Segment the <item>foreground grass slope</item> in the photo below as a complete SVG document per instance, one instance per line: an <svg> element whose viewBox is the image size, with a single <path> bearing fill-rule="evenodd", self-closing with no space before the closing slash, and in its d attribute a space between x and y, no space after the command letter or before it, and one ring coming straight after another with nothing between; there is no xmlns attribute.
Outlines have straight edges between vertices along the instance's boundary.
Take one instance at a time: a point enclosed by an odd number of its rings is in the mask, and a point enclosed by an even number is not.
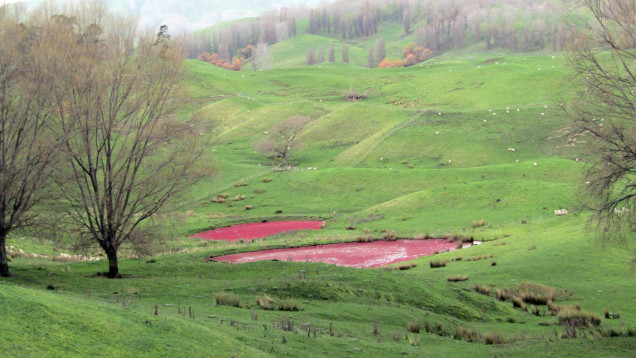
<svg viewBox="0 0 636 358"><path fill-rule="evenodd" d="M149 260L123 260L121 270L129 275L123 280L108 280L95 275L102 263L52 263L41 260L13 260L16 278L2 284L4 326L9 333L2 343L3 351L12 356L140 355L145 356L189 355L236 356L301 356L309 346L316 355L345 357L354 354L419 356L423 355L535 356L538 348L547 356L589 356L590 352L604 356L626 356L636 347L633 338L613 338L561 339L555 316L545 315L538 317L504 302L468 291L469 284L488 285L493 288L514 287L517 283L528 282L549 285L557 289L556 303L576 305L602 316L605 309L621 313L621 319L603 319L602 327L619 329L634 326L633 287L634 279L628 263L632 247L605 249L586 237L581 218L573 217L526 224L511 224L491 230L510 233L509 237L468 249L415 260L417 266L407 271L365 270L310 263L266 262L236 265L208 262L203 259L237 245L249 248L252 244L219 244L186 253L157 256ZM493 346L452 338L459 326L485 335L495 331L511 343ZM266 295L301 311L264 310L255 302ZM227 306L215 299L224 292L240 301L240 307ZM450 260L462 255L464 260L450 261L445 268L429 269L429 260ZM270 244L287 245L294 235L263 239ZM435 327L439 324L451 337L425 332L425 325ZM456 283L446 282L446 276L469 275L469 281ZM408 332L407 327L411 321L421 325L421 333ZM490 259L469 262L470 257L485 255ZM99 337L110 337L107 343Z"/></svg>

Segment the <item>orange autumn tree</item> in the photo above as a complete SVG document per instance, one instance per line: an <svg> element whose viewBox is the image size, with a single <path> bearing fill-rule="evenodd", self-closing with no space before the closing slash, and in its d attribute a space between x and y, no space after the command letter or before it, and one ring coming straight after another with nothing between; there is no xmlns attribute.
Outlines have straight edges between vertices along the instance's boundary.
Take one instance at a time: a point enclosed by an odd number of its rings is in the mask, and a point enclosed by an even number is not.
<svg viewBox="0 0 636 358"><path fill-rule="evenodd" d="M417 46L412 42L405 46L402 52L403 59L397 60L393 60L385 59L376 67L381 68L409 67L427 60L431 57L432 53L430 49Z"/></svg>
<svg viewBox="0 0 636 358"><path fill-rule="evenodd" d="M242 58L233 57L230 62L228 62L221 58L221 56L216 53L212 54L206 52L199 55L198 59L205 62L212 64L216 66L221 67L227 70L237 71L241 71L241 62Z"/></svg>

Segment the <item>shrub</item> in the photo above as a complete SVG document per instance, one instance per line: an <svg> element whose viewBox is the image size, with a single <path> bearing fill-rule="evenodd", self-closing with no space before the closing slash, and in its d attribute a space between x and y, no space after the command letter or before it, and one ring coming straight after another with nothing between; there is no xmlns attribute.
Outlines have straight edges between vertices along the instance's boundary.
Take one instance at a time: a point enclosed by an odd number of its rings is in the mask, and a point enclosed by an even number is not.
<svg viewBox="0 0 636 358"><path fill-rule="evenodd" d="M556 291L553 287L537 284L522 282L516 286L518 295L524 302L533 304L546 305L549 301L553 301L555 297Z"/></svg>
<svg viewBox="0 0 636 358"><path fill-rule="evenodd" d="M302 310L302 308L296 301L287 299L286 300L282 300L277 303L278 310L285 311L298 311Z"/></svg>
<svg viewBox="0 0 636 358"><path fill-rule="evenodd" d="M435 261L430 261L430 268L438 268L445 267L447 262L446 260L437 260Z"/></svg>
<svg viewBox="0 0 636 358"><path fill-rule="evenodd" d="M407 327L408 332L415 333L419 333L420 331L420 326L419 322L411 320L411 321L408 322Z"/></svg>
<svg viewBox="0 0 636 358"><path fill-rule="evenodd" d="M263 181L261 182L265 183L269 183L273 180L270 178L265 178L261 180Z"/></svg>
<svg viewBox="0 0 636 358"><path fill-rule="evenodd" d="M248 185L247 183L243 182L237 182L239 183L235 183L234 186L237 187L244 187Z"/></svg>
<svg viewBox="0 0 636 358"><path fill-rule="evenodd" d="M496 266L497 264L496 260L495 262L494 260L492 263L491 261L491 266Z"/></svg>
<svg viewBox="0 0 636 358"><path fill-rule="evenodd" d="M495 289L495 296L498 300L502 301L506 301L509 299L510 295L509 290L506 288L502 289Z"/></svg>
<svg viewBox="0 0 636 358"><path fill-rule="evenodd" d="M247 210L245 211L250 210L254 208L250 205L246 205L244 206L244 210Z"/></svg>
<svg viewBox="0 0 636 358"><path fill-rule="evenodd" d="M384 231L383 234L383 238L388 241L396 241L398 240L398 236L396 232L391 230L389 231Z"/></svg>
<svg viewBox="0 0 636 358"><path fill-rule="evenodd" d="M527 307L523 300L518 296L514 296L512 297L513 307L519 308L523 310L527 310Z"/></svg>
<svg viewBox="0 0 636 358"><path fill-rule="evenodd" d="M478 221L473 221L472 223L472 227L475 228L481 227L485 225L485 221L483 219Z"/></svg>
<svg viewBox="0 0 636 358"><path fill-rule="evenodd" d="M235 295L228 293L223 292L215 294L215 301L217 305L238 307L238 308L242 307L239 297Z"/></svg>
<svg viewBox="0 0 636 358"><path fill-rule="evenodd" d="M559 313L561 309L561 307L555 304L554 304L552 300L551 300L547 302L548 309L551 314L555 314L555 315Z"/></svg>
<svg viewBox="0 0 636 358"><path fill-rule="evenodd" d="M263 194L266 190L262 188L256 188L258 189L254 189L254 193L259 194Z"/></svg>
<svg viewBox="0 0 636 358"><path fill-rule="evenodd" d="M559 324L564 326L577 327L586 327L599 326L601 323L601 318L596 314L577 309L573 307L569 306L563 306L557 315L557 319Z"/></svg>
<svg viewBox="0 0 636 358"><path fill-rule="evenodd" d="M492 292L491 288L485 285L470 285L469 289L475 292L484 295L489 296L493 293Z"/></svg>
<svg viewBox="0 0 636 358"><path fill-rule="evenodd" d="M474 261L478 261L484 259L492 258L495 256L491 254L492 255L486 255L474 256L468 257L467 256L466 261L470 262Z"/></svg>
<svg viewBox="0 0 636 358"><path fill-rule="evenodd" d="M623 336L623 333L621 329L616 329L612 327L607 327L605 328L601 328L600 327L599 332L601 336L606 338L619 337ZM629 331L627 335L629 336Z"/></svg>
<svg viewBox="0 0 636 358"><path fill-rule="evenodd" d="M356 237L356 241L360 243L372 242L373 241L373 237L371 235L363 236L361 235Z"/></svg>
<svg viewBox="0 0 636 358"><path fill-rule="evenodd" d="M262 295L264 296L257 296L256 298L256 302L258 306L266 310L273 310L277 307L275 307L274 301L271 297L267 295Z"/></svg>
<svg viewBox="0 0 636 358"><path fill-rule="evenodd" d="M417 240L425 240L430 238L430 237L428 233L424 234L418 234L414 235L414 239Z"/></svg>
<svg viewBox="0 0 636 358"><path fill-rule="evenodd" d="M483 335L484 343L488 345L499 345L504 343L504 339L496 332L491 332L493 333L487 333Z"/></svg>
<svg viewBox="0 0 636 358"><path fill-rule="evenodd" d="M541 316L541 312L540 308L534 305L531 305L531 311L533 315L537 316Z"/></svg>
<svg viewBox="0 0 636 358"><path fill-rule="evenodd" d="M240 201L245 199L245 196L243 195L238 195L236 196L230 200L234 201Z"/></svg>
<svg viewBox="0 0 636 358"><path fill-rule="evenodd" d="M413 263L409 264L407 264L398 266L398 269L401 270L408 270L417 266L417 264Z"/></svg>
<svg viewBox="0 0 636 358"><path fill-rule="evenodd" d="M458 276L446 277L447 281L454 282L466 281L470 278L469 277L468 275L464 276Z"/></svg>
<svg viewBox="0 0 636 358"><path fill-rule="evenodd" d="M349 89L349 90L345 92L345 98L349 101L356 101L361 100L365 98L364 95L355 89Z"/></svg>
<svg viewBox="0 0 636 358"><path fill-rule="evenodd" d="M454 331L453 337L456 339L462 339L467 341L468 342L475 342L477 341L479 337L478 333L474 331L475 330L469 328L465 328L460 326L460 327L456 328L455 333Z"/></svg>

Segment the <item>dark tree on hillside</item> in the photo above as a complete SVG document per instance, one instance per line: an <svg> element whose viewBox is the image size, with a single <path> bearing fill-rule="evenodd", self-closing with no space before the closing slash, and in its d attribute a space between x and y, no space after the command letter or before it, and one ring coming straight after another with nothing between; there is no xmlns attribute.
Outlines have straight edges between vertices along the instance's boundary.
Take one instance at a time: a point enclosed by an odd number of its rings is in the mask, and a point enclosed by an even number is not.
<svg viewBox="0 0 636 358"><path fill-rule="evenodd" d="M385 43L384 39L380 36L376 41L375 52L377 61L380 62L386 58L386 54Z"/></svg>
<svg viewBox="0 0 636 358"><path fill-rule="evenodd" d="M402 17L402 21L403 27L405 34L410 34L411 20L411 18L409 10L404 10Z"/></svg>
<svg viewBox="0 0 636 358"><path fill-rule="evenodd" d="M0 14L0 276L10 277L6 243L7 236L16 230L31 224L38 214L38 206L52 193L47 184L52 171L59 159L58 155L66 137L65 133L56 129L54 117L51 74L43 63L55 46L38 35L38 29L48 29L49 27L31 28L23 25L7 14ZM59 18L50 27L59 27L66 32L71 24L68 18Z"/></svg>
<svg viewBox="0 0 636 358"><path fill-rule="evenodd" d="M343 44L342 47L342 62L344 63L348 63L349 61L348 47L347 44Z"/></svg>
<svg viewBox="0 0 636 358"><path fill-rule="evenodd" d="M323 48L322 44L319 44L317 49L316 52L316 63L324 63L325 59L325 55L324 46Z"/></svg>
<svg viewBox="0 0 636 358"><path fill-rule="evenodd" d="M335 61L335 51L333 42L331 42L329 48L329 57L328 59L330 63L334 63Z"/></svg>
<svg viewBox="0 0 636 358"><path fill-rule="evenodd" d="M621 236L622 232L627 237L634 238L633 232L636 221L636 98L634 94L636 87L636 75L634 65L636 50L633 45L636 41L636 2L619 0L586 0L585 4L593 16L593 20L586 33L575 38L573 50L570 56L571 63L583 85L584 90L579 98L565 107L574 126L578 129L577 134L584 136L590 145L586 187L589 197L586 203L596 216L604 237Z"/></svg>
<svg viewBox="0 0 636 358"><path fill-rule="evenodd" d="M306 54L306 65L314 65L316 62L315 56L314 49L313 47L309 47Z"/></svg>

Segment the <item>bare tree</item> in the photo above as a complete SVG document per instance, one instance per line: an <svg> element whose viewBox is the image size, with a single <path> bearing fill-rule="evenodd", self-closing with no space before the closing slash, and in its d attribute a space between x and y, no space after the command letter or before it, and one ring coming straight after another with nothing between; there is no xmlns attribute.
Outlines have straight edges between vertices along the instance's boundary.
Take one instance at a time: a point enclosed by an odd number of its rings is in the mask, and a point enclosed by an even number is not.
<svg viewBox="0 0 636 358"><path fill-rule="evenodd" d="M586 0L585 4L593 16L593 20L585 34L576 37L570 57L571 63L583 85L584 90L575 101L564 106L579 135L584 135L590 145L590 157L587 169L587 191L590 195L587 204L595 213L604 236L608 238L627 231L632 239L636 213L636 98L634 94L636 87L636 76L634 65L636 50L633 45L636 41L636 3L632 1L612 0Z"/></svg>
<svg viewBox="0 0 636 358"><path fill-rule="evenodd" d="M292 153L293 145L297 146L299 144L295 142L299 135L304 128L311 120L311 118L304 116L292 116L283 121L276 124L268 131L268 135L263 138L260 142L256 143L255 148L260 151L269 155L273 158L281 160L284 165L288 165L291 154Z"/></svg>
<svg viewBox="0 0 636 358"><path fill-rule="evenodd" d="M264 70L270 67L271 63L271 58L272 56L268 46L266 43L259 43L255 49L254 54L254 60L255 69L260 70Z"/></svg>
<svg viewBox="0 0 636 358"><path fill-rule="evenodd" d="M145 230L147 221L160 210L168 200L189 187L197 177L191 172L202 149L196 145L200 133L193 124L180 122L168 114L171 99L182 74L182 53L172 45L165 28L158 34L150 34L136 38L137 50L134 55L124 50L124 44L134 40L137 32L135 21L107 15L93 20L91 34L79 33L74 23L76 16L68 17L68 26L50 26L43 32L56 47L48 56L55 84L54 91L57 119L62 127L73 131L63 149L67 164L56 174L68 213L76 225L81 227L81 244L97 244L103 249L109 260L108 278L119 278L118 249L126 242L141 250L152 238L152 233Z"/></svg>
<svg viewBox="0 0 636 358"><path fill-rule="evenodd" d="M42 40L35 28L18 23L17 19L5 12L8 8L1 8L0 13L0 276L6 277L10 276L6 245L7 235L32 223L38 212L37 208L50 193L46 190L46 185L57 159L61 145L65 138L64 134L55 131L53 120L53 111L51 91L51 84L42 62L50 45Z"/></svg>

